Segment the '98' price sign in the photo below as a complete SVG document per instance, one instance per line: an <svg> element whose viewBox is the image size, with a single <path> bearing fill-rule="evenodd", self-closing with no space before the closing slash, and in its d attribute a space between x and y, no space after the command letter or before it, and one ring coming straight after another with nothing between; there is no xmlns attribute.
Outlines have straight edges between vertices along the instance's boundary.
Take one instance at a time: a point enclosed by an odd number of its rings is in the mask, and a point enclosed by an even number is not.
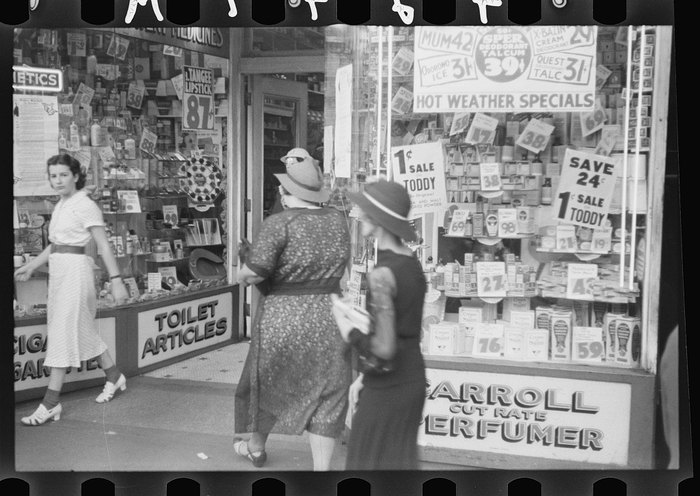
<svg viewBox="0 0 700 496"><path fill-rule="evenodd" d="M197 67L187 66L183 66L183 95L182 99L183 117L183 129L191 130L206 129L214 129L214 79L212 70Z"/></svg>

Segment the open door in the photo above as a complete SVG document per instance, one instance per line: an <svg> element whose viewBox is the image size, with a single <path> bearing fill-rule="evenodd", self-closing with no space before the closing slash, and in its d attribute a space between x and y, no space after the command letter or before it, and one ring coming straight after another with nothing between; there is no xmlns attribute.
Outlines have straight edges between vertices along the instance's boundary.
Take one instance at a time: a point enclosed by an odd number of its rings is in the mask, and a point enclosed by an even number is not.
<svg viewBox="0 0 700 496"><path fill-rule="evenodd" d="M268 216L275 203L278 183L274 173L285 173L285 166L279 159L294 147L306 147L308 99L308 87L306 83L258 75L250 76L247 121L248 164L246 176L246 235L251 242L256 238L264 218ZM255 315L259 293L257 289L247 288L245 299L246 315L246 329L251 329L251 321L249 317Z"/></svg>

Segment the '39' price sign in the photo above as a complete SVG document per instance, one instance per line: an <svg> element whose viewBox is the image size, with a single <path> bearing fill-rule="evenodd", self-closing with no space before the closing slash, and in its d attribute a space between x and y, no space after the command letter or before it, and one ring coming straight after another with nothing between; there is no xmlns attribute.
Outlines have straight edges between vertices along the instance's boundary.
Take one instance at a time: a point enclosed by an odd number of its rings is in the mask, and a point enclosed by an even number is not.
<svg viewBox="0 0 700 496"><path fill-rule="evenodd" d="M214 129L214 79L212 70L198 67L188 66L183 66L183 77L182 106L183 116L182 123L183 129L190 130Z"/></svg>

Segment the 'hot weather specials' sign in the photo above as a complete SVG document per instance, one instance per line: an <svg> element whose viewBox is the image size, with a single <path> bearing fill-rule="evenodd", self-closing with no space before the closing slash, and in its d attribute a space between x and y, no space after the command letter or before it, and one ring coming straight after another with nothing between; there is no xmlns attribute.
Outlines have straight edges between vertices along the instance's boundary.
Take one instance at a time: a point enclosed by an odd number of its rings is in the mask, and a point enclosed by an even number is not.
<svg viewBox="0 0 700 496"><path fill-rule="evenodd" d="M138 344L139 348L138 366L141 367L157 363L231 339L233 318L230 292L220 294L142 312L138 314Z"/></svg>
<svg viewBox="0 0 700 496"><path fill-rule="evenodd" d="M445 164L443 145L439 142L432 142L423 144L392 148L391 156L393 176L394 180L406 188L411 200L411 216L414 217L421 214L431 213L437 211L443 211L447 203L445 179Z"/></svg>
<svg viewBox="0 0 700 496"><path fill-rule="evenodd" d="M630 384L589 381L559 378L432 369L428 368L426 372L427 383L426 398L418 439L419 446L456 449L600 464L627 465L629 451L631 390Z"/></svg>
<svg viewBox="0 0 700 496"><path fill-rule="evenodd" d="M592 111L595 103L597 26L469 27L422 26L416 28L414 52L414 112L428 113L433 112L494 111L507 112L528 111L533 112Z"/></svg>
<svg viewBox="0 0 700 496"><path fill-rule="evenodd" d="M603 228L609 211L616 180L619 174L619 159L575 150L567 149L564 156L561 177L554 204L554 211L557 219L563 223L578 225L591 228Z"/></svg>

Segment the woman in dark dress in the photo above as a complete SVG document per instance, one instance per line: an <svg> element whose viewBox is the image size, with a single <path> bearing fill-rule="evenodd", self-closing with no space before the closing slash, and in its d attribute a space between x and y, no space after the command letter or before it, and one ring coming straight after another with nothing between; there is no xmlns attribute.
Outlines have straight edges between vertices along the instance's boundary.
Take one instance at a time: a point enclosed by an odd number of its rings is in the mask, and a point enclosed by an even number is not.
<svg viewBox="0 0 700 496"><path fill-rule="evenodd" d="M248 440L234 439L234 451L247 458L257 467L263 466L267 458L265 443L270 432L298 435L308 431L315 470L328 470L336 439L342 433L347 409L347 392L351 381L350 350L339 334L331 312L331 294L340 292L340 280L350 259L350 241L345 219L338 210L318 206L329 198L329 192L323 188L323 178L311 158L288 164L286 174L276 174L281 184L283 211L266 218L238 277L242 284L258 284L265 280L270 291L260 300L253 323L250 349L236 393L235 411L236 433L252 432Z"/></svg>
<svg viewBox="0 0 700 496"><path fill-rule="evenodd" d="M355 328L352 321L334 306L334 315L344 338L360 351L360 355L372 355L393 364L391 371L377 374L369 371L360 375L350 388L350 403L357 402L349 439L346 466L348 470L382 469L417 469L417 436L425 398L425 367L420 348L421 322L426 284L421 265L412 252L401 240L415 240L415 233L409 223L410 199L405 189L397 183L380 180L366 185L364 193L347 195L361 209L362 232L363 236L372 236L377 240L378 256L374 269L368 274L368 310L372 318L374 332L366 334ZM393 331L389 333L377 332L380 326ZM387 335L396 339L386 339Z"/></svg>

